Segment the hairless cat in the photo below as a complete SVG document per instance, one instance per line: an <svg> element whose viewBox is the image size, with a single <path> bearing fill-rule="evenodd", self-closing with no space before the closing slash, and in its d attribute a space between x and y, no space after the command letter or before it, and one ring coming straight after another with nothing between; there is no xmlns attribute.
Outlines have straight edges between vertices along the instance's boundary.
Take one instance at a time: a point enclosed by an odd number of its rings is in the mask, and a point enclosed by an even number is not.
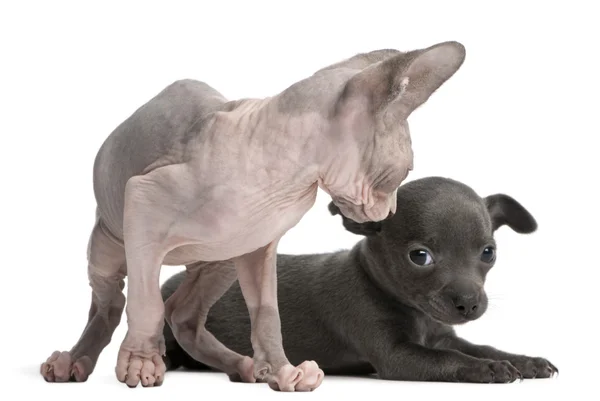
<svg viewBox="0 0 600 401"><path fill-rule="evenodd" d="M128 329L119 351L115 370L118 380L132 387L161 385L165 376L163 330L165 318L182 347L198 360L249 381L264 380L275 390L290 391L314 390L322 381L323 373L312 360L292 367L283 349L277 298L276 255L278 241L312 207L319 187L329 194L343 215L357 222L382 221L396 210L396 190L412 168L413 156L407 118L459 69L465 58L465 48L458 42L445 42L410 52L379 50L353 57L320 70L271 98L230 101L206 83L187 79L174 82L134 112L109 135L96 156L93 172L94 191L97 204L96 219L88 244L88 275L93 294L87 324L77 343L67 352L54 352L40 368L47 382L85 381L92 372L102 350L109 343L125 309L124 278L128 277L126 314ZM228 349L203 327L208 310L238 278L251 321L252 359ZM158 277L162 265L185 265L189 274L166 305L162 302Z"/></svg>

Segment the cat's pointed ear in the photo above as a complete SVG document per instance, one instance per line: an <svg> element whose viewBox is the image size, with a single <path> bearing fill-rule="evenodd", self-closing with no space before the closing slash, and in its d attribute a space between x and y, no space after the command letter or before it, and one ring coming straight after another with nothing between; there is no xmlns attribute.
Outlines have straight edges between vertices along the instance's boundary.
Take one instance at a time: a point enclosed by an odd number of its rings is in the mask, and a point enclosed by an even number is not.
<svg viewBox="0 0 600 401"><path fill-rule="evenodd" d="M399 54L369 66L351 78L347 83L340 97L337 109L342 110L349 107L356 107L361 104L373 113L378 114L382 113L396 120L405 120L414 110L427 101L430 96L460 68L464 61L466 52L463 44L453 41L436 44L427 48Z"/></svg>
<svg viewBox="0 0 600 401"><path fill-rule="evenodd" d="M382 226L382 222L372 222L358 223L348 218L343 215L338 207L332 202L328 206L329 210L332 215L340 215L342 218L342 223L346 230L352 233L357 235L368 236L375 235L381 231Z"/></svg>

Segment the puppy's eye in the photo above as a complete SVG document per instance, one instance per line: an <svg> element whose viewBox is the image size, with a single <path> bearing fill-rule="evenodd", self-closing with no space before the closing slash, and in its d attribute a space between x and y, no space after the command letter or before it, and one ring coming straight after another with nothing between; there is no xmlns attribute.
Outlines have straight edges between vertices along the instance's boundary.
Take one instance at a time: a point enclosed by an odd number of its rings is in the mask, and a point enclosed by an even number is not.
<svg viewBox="0 0 600 401"><path fill-rule="evenodd" d="M495 249L492 247L486 247L483 251L481 256L481 260L486 263L490 263L494 261L495 257Z"/></svg>
<svg viewBox="0 0 600 401"><path fill-rule="evenodd" d="M422 249L419 249L409 252L409 257L411 261L415 264L419 266L427 266L432 264L433 263L433 259L428 251Z"/></svg>

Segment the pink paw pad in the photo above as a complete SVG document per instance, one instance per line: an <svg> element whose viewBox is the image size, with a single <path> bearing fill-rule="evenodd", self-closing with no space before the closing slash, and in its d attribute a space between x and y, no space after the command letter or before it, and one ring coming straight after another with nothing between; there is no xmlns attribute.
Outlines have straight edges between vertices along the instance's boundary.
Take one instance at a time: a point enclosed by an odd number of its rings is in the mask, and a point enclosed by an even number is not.
<svg viewBox="0 0 600 401"><path fill-rule="evenodd" d="M312 361L305 361L297 367L305 373L302 379L296 386L295 389L297 391L312 391L320 386L322 382L324 377L324 373L318 366L316 362Z"/></svg>
<svg viewBox="0 0 600 401"><path fill-rule="evenodd" d="M136 388L140 381L143 387L154 387L159 386L163 383L166 367L161 357L156 353L150 357L146 357L138 356L130 352L125 351L121 351L119 357L115 371L119 381L124 383L131 388Z"/></svg>
<svg viewBox="0 0 600 401"><path fill-rule="evenodd" d="M318 366L316 362L312 361L305 361L297 367L295 367L289 364L284 366L274 375L270 375L267 380L270 387L274 390L288 392L300 391L301 392L312 391L319 387L322 382L324 377L324 373Z"/></svg>
<svg viewBox="0 0 600 401"><path fill-rule="evenodd" d="M270 376L267 380L270 387L276 391L291 392L295 391L295 387L301 380L304 374L302 370L291 365L292 364L287 364L282 367L276 374Z"/></svg>
<svg viewBox="0 0 600 401"><path fill-rule="evenodd" d="M81 357L74 361L70 353L66 352L55 351L40 367L40 372L47 382L85 382L93 370L93 362L89 357L85 356Z"/></svg>

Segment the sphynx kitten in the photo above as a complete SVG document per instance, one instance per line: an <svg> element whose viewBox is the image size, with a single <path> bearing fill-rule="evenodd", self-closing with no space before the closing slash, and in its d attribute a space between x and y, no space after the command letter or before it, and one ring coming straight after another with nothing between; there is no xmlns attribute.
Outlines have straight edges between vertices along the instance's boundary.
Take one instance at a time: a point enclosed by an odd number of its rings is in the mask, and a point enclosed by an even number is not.
<svg viewBox="0 0 600 401"><path fill-rule="evenodd" d="M396 190L414 165L407 117L459 69L465 58L465 48L457 42L446 42L415 51L380 50L358 55L323 69L270 98L229 101L206 83L192 80L176 81L138 109L111 133L99 150L94 163L94 191L97 203L96 220L88 244L88 275L93 295L86 328L70 352L54 352L41 367L42 376L49 382L86 381L120 321L125 304L124 279L128 275L127 308L128 331L120 347L116 367L117 379L131 387L161 385L165 374L163 329L165 318L181 346L196 359L248 381L264 380L274 389L284 391L314 390L324 377L316 363L308 360L295 367L289 363L283 348L277 299L276 254L278 241L312 207L319 187L329 194L343 215L357 222L381 221L396 210ZM209 309L238 278L250 318L253 358L229 350L203 327ZM159 275L162 265L187 265L187 277L165 306L160 294Z"/></svg>

